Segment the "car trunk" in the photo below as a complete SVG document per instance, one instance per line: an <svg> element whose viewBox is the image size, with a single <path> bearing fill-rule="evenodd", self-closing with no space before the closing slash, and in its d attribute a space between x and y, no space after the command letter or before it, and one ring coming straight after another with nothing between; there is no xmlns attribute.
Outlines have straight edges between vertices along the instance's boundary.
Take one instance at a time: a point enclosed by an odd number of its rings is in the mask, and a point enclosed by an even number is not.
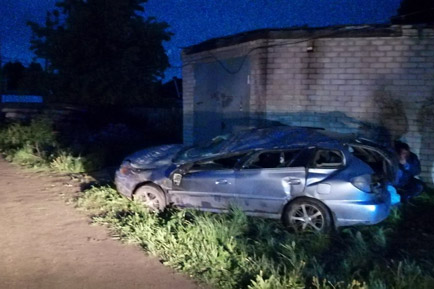
<svg viewBox="0 0 434 289"><path fill-rule="evenodd" d="M379 182L384 184L385 183L396 184L397 168L398 166L396 158L393 154L393 152L388 151L368 145L358 144L349 144L350 150L354 156L358 158L369 165L373 169L375 173L372 177L372 181L375 183Z"/></svg>
<svg viewBox="0 0 434 289"><path fill-rule="evenodd" d="M397 165L396 158L392 152L387 151L371 146L359 144L350 144L349 146L351 151L353 155L369 165L373 169L375 173L373 176L373 182L380 182L382 183L387 182L395 185L396 180L397 170Z"/></svg>

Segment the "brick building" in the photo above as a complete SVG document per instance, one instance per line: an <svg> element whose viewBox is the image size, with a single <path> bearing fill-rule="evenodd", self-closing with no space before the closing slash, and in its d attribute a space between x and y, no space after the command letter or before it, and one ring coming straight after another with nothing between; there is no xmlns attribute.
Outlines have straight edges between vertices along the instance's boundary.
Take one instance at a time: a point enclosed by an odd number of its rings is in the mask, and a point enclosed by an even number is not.
<svg viewBox="0 0 434 289"><path fill-rule="evenodd" d="M215 135L258 124L260 120L277 121L288 125L318 127L344 132L352 132L379 141L400 139L409 143L413 151L419 155L422 165L422 178L432 185L434 178L434 25L395 25L391 26L360 26L308 29L259 30L211 40L187 48L183 50L184 142L188 144L198 142Z"/></svg>

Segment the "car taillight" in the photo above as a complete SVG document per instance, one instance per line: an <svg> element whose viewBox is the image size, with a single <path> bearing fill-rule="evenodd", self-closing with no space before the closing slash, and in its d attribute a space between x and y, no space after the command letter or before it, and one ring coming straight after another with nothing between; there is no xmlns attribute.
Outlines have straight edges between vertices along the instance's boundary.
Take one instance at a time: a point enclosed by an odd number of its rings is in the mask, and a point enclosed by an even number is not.
<svg viewBox="0 0 434 289"><path fill-rule="evenodd" d="M351 179L351 183L357 188L362 191L367 193L371 193L372 192L371 187L371 182L372 180L371 175L367 174L365 174L353 178Z"/></svg>

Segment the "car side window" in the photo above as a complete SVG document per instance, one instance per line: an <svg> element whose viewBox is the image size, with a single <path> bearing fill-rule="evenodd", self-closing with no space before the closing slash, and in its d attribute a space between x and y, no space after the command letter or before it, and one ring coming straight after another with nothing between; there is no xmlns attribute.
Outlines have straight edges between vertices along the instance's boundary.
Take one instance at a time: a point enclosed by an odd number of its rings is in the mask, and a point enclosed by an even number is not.
<svg viewBox="0 0 434 289"><path fill-rule="evenodd" d="M314 153L314 149L312 148L309 148L301 150L301 152L297 154L293 160L291 162L290 166L293 167L307 167L311 158L312 154Z"/></svg>
<svg viewBox="0 0 434 289"><path fill-rule="evenodd" d="M275 168L290 167L291 162L294 158L299 152L299 150L291 150L287 151L272 151L264 152L254 155L243 167L243 169L248 169L269 168Z"/></svg>
<svg viewBox="0 0 434 289"><path fill-rule="evenodd" d="M315 153L311 166L313 168L338 168L344 165L344 160L342 152L335 150L320 149L315 152Z"/></svg>
<svg viewBox="0 0 434 289"><path fill-rule="evenodd" d="M211 159L210 160L202 161L194 163L192 167L191 166L190 171L215 170L233 169L246 155L248 153L241 153L243 154L238 154L234 155Z"/></svg>

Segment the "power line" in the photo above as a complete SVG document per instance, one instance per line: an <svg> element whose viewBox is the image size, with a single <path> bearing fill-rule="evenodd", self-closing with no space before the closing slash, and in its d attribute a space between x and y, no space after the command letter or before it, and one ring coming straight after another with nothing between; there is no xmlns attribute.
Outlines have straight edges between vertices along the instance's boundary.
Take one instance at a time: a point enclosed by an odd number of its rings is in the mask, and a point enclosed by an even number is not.
<svg viewBox="0 0 434 289"><path fill-rule="evenodd" d="M390 18L395 20L398 19L404 19L409 16L412 16L420 14L427 13L433 11L434 11L434 7L431 8L422 10L419 10L411 13L400 15L393 16Z"/></svg>

